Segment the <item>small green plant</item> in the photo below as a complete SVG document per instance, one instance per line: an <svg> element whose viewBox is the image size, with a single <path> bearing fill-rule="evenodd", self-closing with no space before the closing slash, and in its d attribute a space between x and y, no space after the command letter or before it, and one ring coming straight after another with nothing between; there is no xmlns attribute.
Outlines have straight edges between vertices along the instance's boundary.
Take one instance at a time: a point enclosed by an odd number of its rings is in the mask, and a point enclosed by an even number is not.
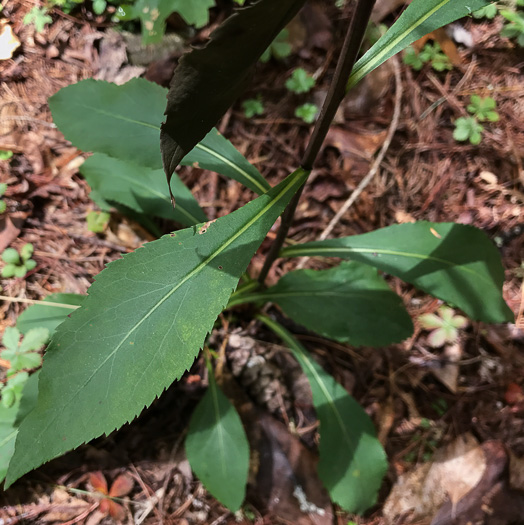
<svg viewBox="0 0 524 525"><path fill-rule="evenodd" d="M403 62L417 71L421 70L425 63L429 63L433 69L439 72L452 69L453 67L449 58L446 54L442 52L441 48L437 41L432 43L426 43L423 49L418 54L413 47L407 48L403 56Z"/></svg>
<svg viewBox="0 0 524 525"><path fill-rule="evenodd" d="M1 276L5 278L16 277L23 278L26 274L26 273L36 267L36 262L31 257L34 249L32 243L27 243L22 248L19 254L15 248L6 248L2 254L2 260L5 264L1 272Z"/></svg>
<svg viewBox="0 0 524 525"><path fill-rule="evenodd" d="M2 214L6 211L7 207L7 206L6 202L2 199L0 199L0 214ZM7 189L7 184L5 183L0 183L0 197L4 196Z"/></svg>
<svg viewBox="0 0 524 525"><path fill-rule="evenodd" d="M297 94L308 93L315 84L315 79L302 68L297 68L292 72L291 77L287 79L285 84L287 89L292 92Z"/></svg>
<svg viewBox="0 0 524 525"><path fill-rule="evenodd" d="M468 112L472 114L472 116L458 118L455 122L455 128L453 134L454 139L458 141L468 141L475 146L481 143L484 127L479 123L484 121L495 122L499 121L499 115L496 109L496 101L490 97L481 97L477 95L473 95L470 99L470 103L467 107Z"/></svg>
<svg viewBox="0 0 524 525"><path fill-rule="evenodd" d="M94 233L102 233L106 229L110 219L110 215L108 212L104 212L90 211L86 216L88 230Z"/></svg>
<svg viewBox="0 0 524 525"><path fill-rule="evenodd" d="M0 386L1 402L5 408L9 408L15 404L20 398L25 384L29 376L28 370L38 368L41 364L41 355L37 351L48 342L49 332L46 328L36 328L28 331L20 342L20 333L18 329L14 327L6 327L2 341L2 343L5 349L1 351L0 357L9 362L10 366L7 372L7 381Z"/></svg>
<svg viewBox="0 0 524 525"><path fill-rule="evenodd" d="M497 122L499 119L499 113L495 110L496 106L496 101L492 98L488 96L483 98L477 95L471 95L470 103L467 107L468 112L472 114L478 121L482 122L486 121L493 122Z"/></svg>
<svg viewBox="0 0 524 525"><path fill-rule="evenodd" d="M251 118L255 116L262 115L265 111L263 103L260 95L255 98L243 101L242 106L246 118Z"/></svg>
<svg viewBox="0 0 524 525"><path fill-rule="evenodd" d="M22 22L27 25L34 25L35 29L37 33L41 33L44 29L46 25L52 23L52 19L47 8L35 6L26 14Z"/></svg>
<svg viewBox="0 0 524 525"><path fill-rule="evenodd" d="M503 28L500 34L505 37L509 38L516 39L517 43L520 47L524 47L524 12L520 11L506 10L502 10L500 13L508 22Z"/></svg>
<svg viewBox="0 0 524 525"><path fill-rule="evenodd" d="M310 124L314 122L318 112L318 108L315 104L309 103L305 103L295 109L295 113L294 113L296 117L302 119L306 123Z"/></svg>
<svg viewBox="0 0 524 525"><path fill-rule="evenodd" d="M463 329L467 326L468 322L466 318L459 315L455 315L455 311L451 308L446 306L442 306L437 310L438 314L424 314L418 318L421 325L424 329L431 330L427 340L428 344L435 348L440 347L447 343L454 343L458 338L459 329Z"/></svg>
<svg viewBox="0 0 524 525"><path fill-rule="evenodd" d="M290 56L292 50L291 45L288 41L289 37L289 33L288 29L284 28L277 36L270 45L264 52L260 57L260 62L267 63L272 57L278 60L281 60Z"/></svg>

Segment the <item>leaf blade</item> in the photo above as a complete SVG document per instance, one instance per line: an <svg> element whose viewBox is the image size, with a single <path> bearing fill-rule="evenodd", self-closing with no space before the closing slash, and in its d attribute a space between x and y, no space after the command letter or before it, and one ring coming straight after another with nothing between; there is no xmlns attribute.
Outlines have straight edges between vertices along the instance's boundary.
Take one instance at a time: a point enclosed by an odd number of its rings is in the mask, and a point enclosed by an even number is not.
<svg viewBox="0 0 524 525"><path fill-rule="evenodd" d="M297 170L271 191L231 214L202 226L185 229L152 242L112 263L98 276L82 306L57 331L46 353L40 378L38 405L23 422L18 436L15 457L8 474L8 485L26 472L88 440L119 427L133 418L191 365L219 313L223 308L254 253L291 197L303 183L308 174L302 170Z"/></svg>
<svg viewBox="0 0 524 525"><path fill-rule="evenodd" d="M361 235L313 242L284 248L280 256L292 257L311 255L347 258L369 265L396 276L424 291L462 309L470 318L488 322L505 322L513 319L513 315L503 298L501 292L504 279L504 272L499 254L495 247L482 231L467 225L451 223L434 223L422 221L415 223L394 225Z"/></svg>
<svg viewBox="0 0 524 525"><path fill-rule="evenodd" d="M218 387L211 372L209 382L209 388L197 406L191 418L185 444L187 457L193 470L211 494L233 512L238 511L244 499L249 469L249 447L246 435L239 416L232 404Z"/></svg>
<svg viewBox="0 0 524 525"><path fill-rule="evenodd" d="M320 436L318 473L333 501L349 512L362 513L376 503L378 491L387 469L386 455L376 435L373 423L364 410L344 388L316 362L302 345L283 327L266 316L256 316L279 336L290 349L305 373L312 389L313 401L320 424Z"/></svg>
<svg viewBox="0 0 524 525"><path fill-rule="evenodd" d="M487 0L470 0L466 1L452 0L413 0L394 24L365 54L355 65L347 84L346 90L350 89L363 79L362 78L393 56L420 38L433 31L462 17L466 16L488 4Z"/></svg>

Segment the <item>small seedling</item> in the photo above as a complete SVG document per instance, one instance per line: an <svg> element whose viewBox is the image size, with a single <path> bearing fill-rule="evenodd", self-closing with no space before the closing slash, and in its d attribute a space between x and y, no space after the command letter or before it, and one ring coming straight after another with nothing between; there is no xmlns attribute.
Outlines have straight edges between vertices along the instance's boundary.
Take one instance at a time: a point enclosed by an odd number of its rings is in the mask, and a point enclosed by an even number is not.
<svg viewBox="0 0 524 525"><path fill-rule="evenodd" d="M478 121L483 122L485 121L496 122L499 120L499 113L495 110L496 106L496 102L493 98L489 97L485 97L483 98L477 95L472 95L470 101L470 103L467 107L468 112L472 114Z"/></svg>
<svg viewBox="0 0 524 525"><path fill-rule="evenodd" d="M494 2L483 7L478 10L473 12L472 15L474 19L481 19L486 18L491 20L496 16L498 12L498 7Z"/></svg>
<svg viewBox="0 0 524 525"><path fill-rule="evenodd" d="M260 58L260 62L267 63L272 57L278 60L288 57L291 53L292 48L288 41L289 36L289 32L287 29L283 29L277 36Z"/></svg>
<svg viewBox="0 0 524 525"><path fill-rule="evenodd" d="M41 33L44 29L45 25L52 23L52 19L48 12L47 8L44 7L42 8L35 6L25 16L22 22L26 25L34 25L35 29L37 33Z"/></svg>
<svg viewBox="0 0 524 525"><path fill-rule="evenodd" d="M425 314L419 317L419 322L423 328L431 331L428 337L427 341L430 346L435 348L443 346L446 343L452 343L456 341L458 337L458 330L467 326L468 322L466 318L459 315L455 315L455 311L451 308L446 306L441 306L438 310L439 315L433 314Z"/></svg>
<svg viewBox="0 0 524 525"><path fill-rule="evenodd" d="M318 112L318 108L315 104L307 103L300 106L295 109L295 116L301 119L306 123L310 124L314 122L315 119Z"/></svg>
<svg viewBox="0 0 524 525"><path fill-rule="evenodd" d="M287 79L285 84L287 89L292 92L297 94L308 93L315 84L315 79L302 68L296 68L292 73L291 77Z"/></svg>
<svg viewBox="0 0 524 525"><path fill-rule="evenodd" d="M92 7L95 14L99 15L103 14L106 9L107 5L107 4L106 0L93 0Z"/></svg>
<svg viewBox="0 0 524 525"><path fill-rule="evenodd" d="M407 48L403 56L403 62L417 71L421 70L424 64L429 63L433 69L439 72L452 69L453 67L449 58L446 54L442 52L441 48L437 41L433 43L426 43L424 47L420 53L417 53L415 49L411 47Z"/></svg>
<svg viewBox="0 0 524 525"><path fill-rule="evenodd" d="M24 245L19 253L13 248L6 248L2 254L2 260L6 263L1 272L1 277L8 278L15 276L21 278L25 276L28 272L36 267L36 261L30 258L34 250L33 246L30 242Z"/></svg>
<svg viewBox="0 0 524 525"><path fill-rule="evenodd" d="M24 385L29 375L25 370L37 368L41 365L42 359L40 353L36 352L49 341L49 331L45 328L36 328L28 331L24 338L20 342L20 333L18 329L14 327L6 327L2 341L5 348L0 354L3 359L9 362L10 366L7 372L7 381L0 389L2 397L1 401L4 407L9 408L20 399Z"/></svg>
<svg viewBox="0 0 524 525"><path fill-rule="evenodd" d="M5 194L7 188L7 184L5 183L0 183L0 197L3 197ZM1 199L0 200L0 214L4 213L6 210L7 206L5 201Z"/></svg>
<svg viewBox="0 0 524 525"><path fill-rule="evenodd" d="M245 118L251 118L258 115L262 115L264 112L264 106L261 97L257 96L256 98L243 101L242 105L244 112Z"/></svg>
<svg viewBox="0 0 524 525"><path fill-rule="evenodd" d="M510 10L502 10L500 13L508 22L504 27L501 32L501 36L509 38L514 38L517 40L517 44L521 47L524 47L524 12L518 12Z"/></svg>
<svg viewBox="0 0 524 525"><path fill-rule="evenodd" d="M100 501L99 510L102 513L110 516L117 521L124 521L126 514L125 508L112 498L118 499L128 495L134 487L134 481L129 475L123 474L119 475L114 481L108 491L108 484L105 477L102 472L97 471L89 474L89 480L95 491L103 496Z"/></svg>
<svg viewBox="0 0 524 525"><path fill-rule="evenodd" d="M106 212L89 211L86 218L88 230L94 233L102 233L107 227L108 223L110 219L110 214Z"/></svg>
<svg viewBox="0 0 524 525"><path fill-rule="evenodd" d="M460 117L455 122L455 129L453 133L453 138L458 141L463 142L468 140L472 145L476 145L480 144L484 127L479 123L475 117Z"/></svg>

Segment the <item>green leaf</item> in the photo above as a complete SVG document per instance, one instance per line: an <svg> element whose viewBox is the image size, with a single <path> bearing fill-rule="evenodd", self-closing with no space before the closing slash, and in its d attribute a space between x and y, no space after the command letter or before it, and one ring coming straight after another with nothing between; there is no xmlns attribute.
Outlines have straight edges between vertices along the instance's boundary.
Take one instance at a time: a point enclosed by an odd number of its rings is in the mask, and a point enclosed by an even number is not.
<svg viewBox="0 0 524 525"><path fill-rule="evenodd" d="M484 0L413 0L393 25L365 54L356 64L352 72L347 85L347 91L357 84L365 76L393 56L423 36L462 17L467 16L473 11L485 6L488 2Z"/></svg>
<svg viewBox="0 0 524 525"><path fill-rule="evenodd" d="M189 190L176 175L172 180L173 192L176 198L177 206L173 209L169 195L164 173L161 169L156 170L118 159L102 154L94 154L84 162L79 171L86 179L93 191L107 201L113 201L126 206L139 213L174 220L189 226L206 220L206 216Z"/></svg>
<svg viewBox="0 0 524 525"><path fill-rule="evenodd" d="M86 217L87 225L88 230L94 233L102 233L106 229L110 219L110 212L89 211Z"/></svg>
<svg viewBox="0 0 524 525"><path fill-rule="evenodd" d="M288 41L289 37L289 30L285 27L275 38L273 41L260 57L260 62L265 63L269 61L273 57L276 59L280 60L289 56L292 51L292 47Z"/></svg>
<svg viewBox="0 0 524 525"><path fill-rule="evenodd" d="M326 337L357 346L364 345L381 346L402 341L411 335L413 331L411 318L405 309L399 296L393 292L373 268L356 262L347 262L327 270L301 270L290 272L280 279L276 285L263 292L240 297L239 302L264 300L277 303L288 316L298 323Z"/></svg>
<svg viewBox="0 0 524 525"><path fill-rule="evenodd" d="M202 140L225 112L244 90L250 79L255 63L283 28L301 8L305 0L261 0L249 6L239 9L213 32L208 43L203 48L195 49L183 56L174 74L169 92L166 113L167 117L161 132L161 147L164 170L169 180L182 158L193 149L198 142Z"/></svg>
<svg viewBox="0 0 524 525"><path fill-rule="evenodd" d="M49 16L47 7L42 8L35 6L24 16L23 21L24 25L29 25L33 24L37 33L41 33L46 25L52 23L53 19Z"/></svg>
<svg viewBox="0 0 524 525"><path fill-rule="evenodd" d="M22 393L21 400L15 401L14 405L7 408L2 404L0 404L0 483L5 477L9 463L14 453L17 430L21 420L33 409L36 404L38 392L38 371L30 376L25 383Z"/></svg>
<svg viewBox="0 0 524 525"><path fill-rule="evenodd" d="M17 267L15 264L7 264L2 268L1 275L2 277L7 278L13 277L15 274Z"/></svg>
<svg viewBox="0 0 524 525"><path fill-rule="evenodd" d="M131 420L168 386L190 367L254 253L292 196L305 181L307 173L299 169L267 193L231 214L201 226L179 231L152 242L112 263L96 277L83 304L57 330L46 352L40 378L38 404L21 425L14 458L8 474L8 485L25 473L47 461L103 433L108 433Z"/></svg>
<svg viewBox="0 0 524 525"><path fill-rule="evenodd" d="M17 265L20 264L20 258L19 254L16 249L12 248L6 248L2 253L2 259L5 263L9 264L13 264Z"/></svg>
<svg viewBox="0 0 524 525"><path fill-rule="evenodd" d="M34 252L34 248L33 244L29 243L27 243L21 248L20 252L20 256L24 262L28 260Z"/></svg>
<svg viewBox="0 0 524 525"><path fill-rule="evenodd" d="M2 340L2 343L6 349L13 351L17 351L19 343L20 335L19 330L15 327L9 327L9 326L5 328ZM1 353L3 357L4 355L5 351ZM3 358L7 359L6 357Z"/></svg>
<svg viewBox="0 0 524 525"><path fill-rule="evenodd" d="M51 305L39 304L35 304L28 307L17 319L17 327L21 333L25 334L32 329L41 327L47 329L50 335L53 334L57 326L63 322L77 307L81 305L86 296L78 294L57 293L47 296L43 301Z"/></svg>
<svg viewBox="0 0 524 525"><path fill-rule="evenodd" d="M279 336L290 349L301 366L309 381L312 391L314 404L320 424L319 432L320 436L318 473L332 500L347 511L360 514L375 504L377 499L377 494L387 469L386 454L377 438L373 423L363 409L347 392L343 387L316 362L302 345L286 330L279 324L264 316L257 317Z"/></svg>
<svg viewBox="0 0 524 525"><path fill-rule="evenodd" d="M41 327L37 327L39 328L34 328L28 331L20 344L19 351L23 353L32 350L37 350L41 348L49 339L50 334L47 328Z"/></svg>
<svg viewBox="0 0 524 525"><path fill-rule="evenodd" d="M295 109L295 116L302 119L305 122L309 124L313 123L319 110L315 104L309 103L305 103Z"/></svg>
<svg viewBox="0 0 524 525"><path fill-rule="evenodd" d="M163 119L167 90L144 79L138 78L119 86L107 82L88 79L62 89L48 100L55 122L67 139L80 149L108 155L126 162L130 162L156 169L162 168L162 161L158 145L160 134L160 124ZM238 181L260 194L269 189L269 185L255 167L250 164L234 147L231 143L215 130L211 130L189 155L181 161L185 165L193 165L196 161L201 168L212 170Z"/></svg>
<svg viewBox="0 0 524 525"><path fill-rule="evenodd" d="M193 413L190 422L185 445L187 457L192 469L212 495L233 512L238 511L244 499L249 469L249 445L239 416L234 407L216 384L213 374L209 374L209 387Z"/></svg>
<svg viewBox="0 0 524 525"><path fill-rule="evenodd" d="M501 291L504 280L504 271L498 251L490 240L482 231L470 226L452 223L433 223L422 221L416 223L394 225L365 234L309 243L288 247L281 251L281 256L291 257L304 256L320 256L348 258L364 263L396 276L437 297L450 304L461 308L470 318L493 323L513 321L513 314L503 299Z"/></svg>
<svg viewBox="0 0 524 525"><path fill-rule="evenodd" d="M242 107L244 111L245 118L251 118L258 115L262 115L264 112L264 106L260 94L257 98L244 100L242 103Z"/></svg>
<svg viewBox="0 0 524 525"><path fill-rule="evenodd" d="M285 85L288 90L297 94L305 93L310 91L315 84L315 79L302 68L297 68L293 70L291 77L286 80Z"/></svg>

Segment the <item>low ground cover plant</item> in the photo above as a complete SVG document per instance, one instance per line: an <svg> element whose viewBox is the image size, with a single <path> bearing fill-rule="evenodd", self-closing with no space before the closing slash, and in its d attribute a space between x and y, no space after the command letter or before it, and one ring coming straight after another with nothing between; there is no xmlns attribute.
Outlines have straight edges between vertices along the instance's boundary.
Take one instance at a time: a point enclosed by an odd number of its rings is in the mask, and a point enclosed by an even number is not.
<svg viewBox="0 0 524 525"><path fill-rule="evenodd" d="M7 470L6 486L41 464L132 420L193 364L222 310L250 303L256 307L274 303L292 320L323 336L352 345L382 346L401 341L413 334L413 323L403 304L379 272L394 275L464 312L471 319L487 322L506 322L513 317L501 294L504 273L497 250L482 231L462 224L421 222L394 225L365 234L285 246L287 232L330 123L344 94L375 68L425 34L487 4L482 0L413 0L394 25L357 61L357 54L370 18L372 2L357 0L330 91L299 167L274 188L213 126L245 88L251 69L303 4L304 0L258 1L222 23L205 48L193 50L181 60L169 91L139 78L120 86L89 79L61 90L49 100L55 123L75 146L94 153L80 168L102 210L117 205L145 219L154 215L187 225L113 262L97 276L86 297L59 294L29 308L17 321L20 332L42 325L53 334L36 384L32 374L24 387L18 412L9 413L8 433L4 440L2 474ZM372 421L360 405L316 361L306 348L267 311L260 307L255 318L288 347L308 377L320 426L318 473L333 501L350 512L362 513L374 504L388 465ZM210 386L191 417L185 448L192 468L212 494L234 512L243 504L249 468L249 445L238 413L215 381L211 352L205 351ZM213 170L252 189L259 197L229 215L211 221L175 173L179 163ZM304 256L342 259L341 263L321 271L298 270L287 273L274 286L266 287L266 277L276 258ZM282 215L281 227L258 276L246 274L248 264L274 222ZM464 324L446 312L433 325L448 337Z"/></svg>

